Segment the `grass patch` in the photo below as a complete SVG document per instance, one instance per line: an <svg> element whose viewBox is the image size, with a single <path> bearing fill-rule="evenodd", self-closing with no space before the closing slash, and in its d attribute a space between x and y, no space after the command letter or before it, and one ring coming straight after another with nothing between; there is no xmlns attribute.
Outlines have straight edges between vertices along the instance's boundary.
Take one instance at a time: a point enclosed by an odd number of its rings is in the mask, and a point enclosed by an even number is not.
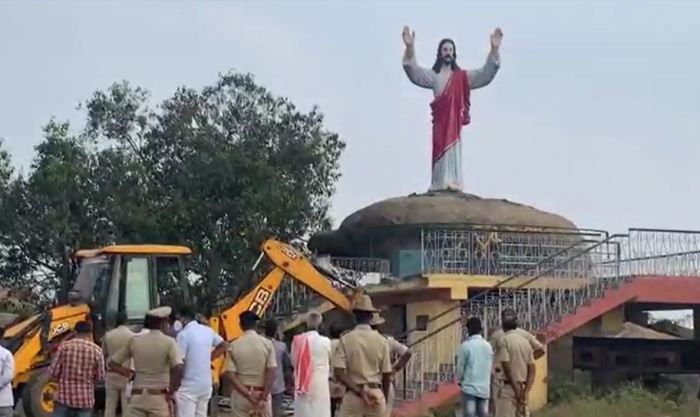
<svg viewBox="0 0 700 417"><path fill-rule="evenodd" d="M606 395L596 396L588 394L575 396L573 395L566 400L552 405L537 413L535 417L691 417L697 417L697 404L693 403L680 405L670 400L661 393L653 393L637 385L628 385Z"/></svg>
<svg viewBox="0 0 700 417"><path fill-rule="evenodd" d="M652 391L644 388L639 384L631 384L622 386L614 391L606 394L594 393L587 385L564 380L557 380L551 387L549 403L543 410L533 413L533 417L698 417L698 404L696 400L680 404L672 399L677 396L662 390ZM423 417L453 417L457 414L455 404L449 404L432 410Z"/></svg>

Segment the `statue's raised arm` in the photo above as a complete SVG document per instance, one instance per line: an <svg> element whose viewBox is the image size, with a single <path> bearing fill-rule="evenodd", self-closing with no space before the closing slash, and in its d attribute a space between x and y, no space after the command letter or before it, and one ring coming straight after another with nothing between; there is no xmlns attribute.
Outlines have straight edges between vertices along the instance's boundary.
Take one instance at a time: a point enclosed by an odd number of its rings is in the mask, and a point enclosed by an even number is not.
<svg viewBox="0 0 700 417"><path fill-rule="evenodd" d="M408 26L404 26L402 36L405 47L402 65L405 72L411 82L416 85L423 88L433 88L435 79L434 74L430 69L424 68L418 65L415 53L414 43L415 39L415 31L412 32Z"/></svg>
<svg viewBox="0 0 700 417"><path fill-rule="evenodd" d="M500 57L499 50L502 40L503 34L500 28L496 28L490 36L491 45L491 49L487 57L485 64L480 68L467 71L469 80L470 89L475 89L483 87L489 84L494 78L500 67Z"/></svg>
<svg viewBox="0 0 700 417"><path fill-rule="evenodd" d="M438 45L435 61L431 68L424 68L418 65L415 52L415 32L405 25L402 36L405 47L402 63L405 72L411 82L419 87L433 89L434 99L430 104L432 117L432 178L430 190L463 190L461 128L471 122L470 110L471 104L470 90L487 85L493 80L500 67L499 50L503 35L501 28L496 28L490 37L491 49L485 64L481 68L470 70L463 70L457 63L457 53L454 41L447 38L441 40Z"/></svg>

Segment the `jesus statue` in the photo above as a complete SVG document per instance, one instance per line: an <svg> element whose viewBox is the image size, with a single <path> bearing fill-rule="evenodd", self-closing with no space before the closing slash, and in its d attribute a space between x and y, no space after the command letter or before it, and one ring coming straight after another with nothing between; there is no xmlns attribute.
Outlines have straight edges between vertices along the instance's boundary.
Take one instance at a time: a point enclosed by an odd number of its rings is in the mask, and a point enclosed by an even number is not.
<svg viewBox="0 0 700 417"><path fill-rule="evenodd" d="M470 70L463 70L456 63L457 56L455 44L451 39L444 39L439 42L435 63L429 70L418 65L414 49L415 33L405 26L403 32L403 41L405 45L405 52L403 58L403 67L410 81L417 86L434 90L434 99L430 104L432 115L432 170L431 191L446 190L463 190L461 127L470 123L470 94L471 90L486 86L493 80L500 66L499 49L503 34L498 27L491 35L491 49L485 63L481 68Z"/></svg>

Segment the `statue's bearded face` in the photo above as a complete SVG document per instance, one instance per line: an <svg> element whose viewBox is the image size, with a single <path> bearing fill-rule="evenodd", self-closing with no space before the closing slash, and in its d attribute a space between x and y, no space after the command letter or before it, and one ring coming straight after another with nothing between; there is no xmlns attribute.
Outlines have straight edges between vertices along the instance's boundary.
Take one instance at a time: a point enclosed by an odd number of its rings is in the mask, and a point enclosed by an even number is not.
<svg viewBox="0 0 700 417"><path fill-rule="evenodd" d="M432 68L434 72L439 73L444 65L445 66L450 67L453 71L459 68L456 62L457 58L457 54L455 44L450 38L446 38L442 40L438 45L435 62Z"/></svg>
<svg viewBox="0 0 700 417"><path fill-rule="evenodd" d="M446 42L441 45L440 50L440 57L444 64L453 64L455 57L455 45L451 42Z"/></svg>

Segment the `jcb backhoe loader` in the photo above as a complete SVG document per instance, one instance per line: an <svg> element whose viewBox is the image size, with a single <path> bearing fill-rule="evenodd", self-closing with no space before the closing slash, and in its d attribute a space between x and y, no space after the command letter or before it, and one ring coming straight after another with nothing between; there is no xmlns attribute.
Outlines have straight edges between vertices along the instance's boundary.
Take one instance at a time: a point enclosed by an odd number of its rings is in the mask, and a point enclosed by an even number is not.
<svg viewBox="0 0 700 417"><path fill-rule="evenodd" d="M179 306L190 301L185 266L191 251L188 247L164 245L116 245L92 250L80 250L74 254L79 268L74 287L69 296L69 302L28 318L5 329L5 338L0 342L13 353L15 361L15 376L13 381L16 403L22 406L27 417L49 417L53 409L53 395L57 387L48 381L47 369L53 353L60 342L71 337L74 324L89 317L95 328L94 340L100 341L107 330L115 327L117 314L122 311L126 312L130 325L140 326L147 311L159 305ZM241 333L237 318L242 311L253 310L262 316L268 307L285 274L306 286L341 310L349 311L357 289L351 286L349 295L344 294L332 285L331 280L340 280L333 273L316 266L293 246L274 240L268 240L263 243L261 257L271 262L272 268L256 286L221 314L210 318L210 325L228 341L236 339ZM224 360L220 357L211 364L214 383L218 382ZM98 388L96 406L101 408L104 392Z"/></svg>

